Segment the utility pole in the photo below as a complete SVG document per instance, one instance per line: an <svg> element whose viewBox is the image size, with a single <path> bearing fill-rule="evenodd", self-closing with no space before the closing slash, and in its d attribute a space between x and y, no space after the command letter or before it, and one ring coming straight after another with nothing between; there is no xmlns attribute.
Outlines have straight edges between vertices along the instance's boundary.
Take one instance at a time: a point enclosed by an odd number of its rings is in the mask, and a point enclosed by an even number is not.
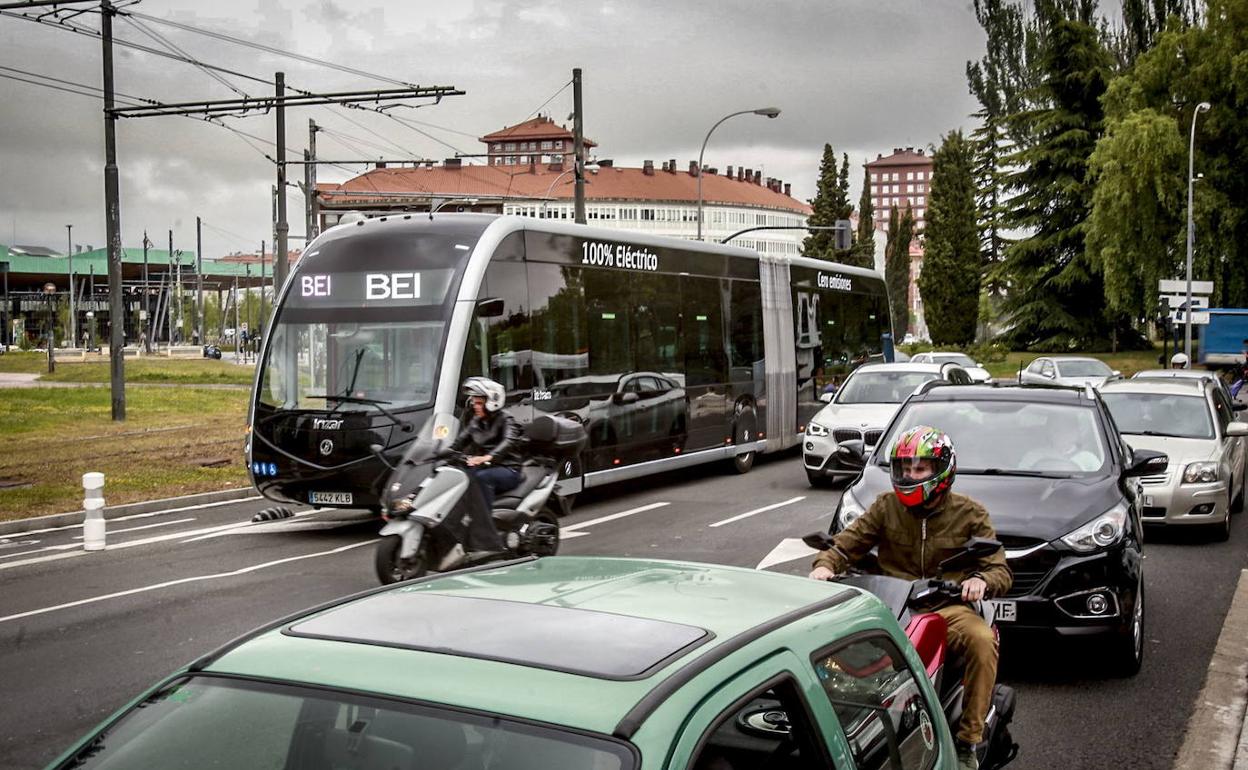
<svg viewBox="0 0 1248 770"><path fill-rule="evenodd" d="M236 355L236 362L241 362L242 358L241 330L240 321L238 290L238 278L235 274L233 287L235 323L234 330L234 340Z"/></svg>
<svg viewBox="0 0 1248 770"><path fill-rule="evenodd" d="M263 324L266 318L265 311L265 285L266 263L266 243L262 239L260 253L260 271L261 285L259 315L259 323Z"/></svg>
<svg viewBox="0 0 1248 770"><path fill-rule="evenodd" d="M124 308L122 292L122 255L120 226L119 176L116 152L116 144L112 37L112 24L115 11L110 0L101 0L101 28L106 154L105 177L106 225L108 246L110 327L110 366L111 414L113 421L124 421L126 416L124 381Z"/></svg>
<svg viewBox="0 0 1248 770"><path fill-rule="evenodd" d="M309 162L308 166L310 170L307 174L309 222L306 233L305 246L313 240L319 233L319 206L315 190L317 181L316 164L317 157L316 152L316 134L319 129L314 120L309 119L309 147L307 155Z"/></svg>
<svg viewBox="0 0 1248 770"><path fill-rule="evenodd" d="M76 322L75 301L74 280L73 259L72 224L67 224L67 251L69 278L69 302L70 324L69 332L70 336L70 346L76 346L78 342L78 338L76 334Z"/></svg>
<svg viewBox="0 0 1248 770"><path fill-rule="evenodd" d="M288 269L287 263L289 226L287 220L286 193L286 147L285 124L285 93L284 72L277 72L275 76L276 90L276 124L277 206L277 215L274 274L275 286L280 288L286 277Z"/></svg>
<svg viewBox="0 0 1248 770"><path fill-rule="evenodd" d="M196 262L196 289L197 293L196 306L196 331L199 345L205 344L204 327L203 296L203 269L202 264L203 256L201 218L197 215L196 222L197 239Z"/></svg>
<svg viewBox="0 0 1248 770"><path fill-rule="evenodd" d="M168 234L169 239L168 248L169 265L171 272L170 297L166 304L167 308L172 308L167 312L168 324L168 340L171 348L174 340L174 317L177 316L179 327L181 322L180 293L180 259L175 268L175 262L173 242L173 231L169 229ZM178 302L177 306L173 305L174 300Z"/></svg>
<svg viewBox="0 0 1248 770"><path fill-rule="evenodd" d="M150 305L150 289L148 267L148 250L152 244L145 229L143 236L143 316L144 314L143 324L145 343L145 354L152 354L152 315Z"/></svg>
<svg viewBox="0 0 1248 770"><path fill-rule="evenodd" d="M574 68L573 73L574 123L573 137L574 167L574 218L576 223L586 224L585 195L582 94L582 72L580 68Z"/></svg>

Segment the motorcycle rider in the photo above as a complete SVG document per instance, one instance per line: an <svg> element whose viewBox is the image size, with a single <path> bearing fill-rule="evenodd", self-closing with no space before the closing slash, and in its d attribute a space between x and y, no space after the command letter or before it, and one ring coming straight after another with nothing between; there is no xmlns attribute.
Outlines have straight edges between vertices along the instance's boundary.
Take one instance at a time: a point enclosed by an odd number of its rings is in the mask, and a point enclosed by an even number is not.
<svg viewBox="0 0 1248 770"><path fill-rule="evenodd" d="M1181 352L1173 354L1170 360L1170 369L1186 369L1190 368L1190 364L1188 356Z"/></svg>
<svg viewBox="0 0 1248 770"><path fill-rule="evenodd" d="M520 431L514 419L503 410L506 394L504 386L486 377L470 377L463 384L463 393L471 399L473 416L465 422L458 435L450 445L447 451L467 454L466 464L484 504L479 510L484 512L470 517L472 550L502 551L503 545L490 514L497 494L515 488L523 478L516 467L519 463L518 450Z"/></svg>
<svg viewBox="0 0 1248 770"><path fill-rule="evenodd" d="M960 581L962 603L952 603L936 610L947 622L949 647L966 661L963 712L956 733L959 767L975 770L978 766L974 748L981 740L995 682L999 651L995 633L969 603L1002 595L1012 586L1012 574L1001 550L956 574L938 575L938 564L971 537L996 538L986 509L974 500L950 491L956 475L956 456L952 442L945 433L929 426L916 426L902 433L890 451L890 466L893 494L881 494L861 517L833 538L833 547L819 553L809 577L829 581L878 546L878 561L883 574L910 580L941 577Z"/></svg>

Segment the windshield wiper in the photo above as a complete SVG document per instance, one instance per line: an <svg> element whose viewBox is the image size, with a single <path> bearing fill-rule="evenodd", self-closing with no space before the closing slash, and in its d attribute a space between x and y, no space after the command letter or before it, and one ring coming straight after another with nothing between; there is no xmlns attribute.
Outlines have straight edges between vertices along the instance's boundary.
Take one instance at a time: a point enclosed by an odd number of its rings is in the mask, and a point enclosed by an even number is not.
<svg viewBox="0 0 1248 770"><path fill-rule="evenodd" d="M405 432L411 432L412 424L399 418L381 405L392 403L388 401L354 396L326 394L308 394L303 397L310 399L322 399L328 401L335 401L339 403L352 403L372 406L391 420Z"/></svg>
<svg viewBox="0 0 1248 770"><path fill-rule="evenodd" d="M958 473L974 475L1007 476L1036 477L1053 478L1070 478L1070 474L1061 472L1017 469L987 468L974 470L968 469L959 471Z"/></svg>
<svg viewBox="0 0 1248 770"><path fill-rule="evenodd" d="M1159 437L1184 437L1160 431L1147 430L1145 431L1121 431L1125 434L1130 435L1139 435Z"/></svg>

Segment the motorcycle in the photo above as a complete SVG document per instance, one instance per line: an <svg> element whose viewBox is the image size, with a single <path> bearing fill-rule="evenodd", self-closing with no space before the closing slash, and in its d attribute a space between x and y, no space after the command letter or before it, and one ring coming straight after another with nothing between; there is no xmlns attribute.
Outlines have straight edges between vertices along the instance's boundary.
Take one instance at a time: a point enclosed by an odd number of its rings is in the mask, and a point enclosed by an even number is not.
<svg viewBox="0 0 1248 770"><path fill-rule="evenodd" d="M439 442L419 440L389 477L383 497L382 517L386 520L375 556L375 571L383 585L418 578L430 571L443 572L485 562L528 555L545 556L558 552L560 501L553 494L561 473L588 441L584 428L574 421L541 414L525 427L522 452L527 458L518 469L522 477L518 486L496 497L491 510L484 510L484 499L475 488L463 454L443 451ZM503 542L505 551L474 552L465 549L473 516L490 516ZM380 456L380 445L372 449Z"/></svg>
<svg viewBox="0 0 1248 770"><path fill-rule="evenodd" d="M937 693L948 724L956 725L961 718L964 693L964 662L955 658L948 649L946 621L933 609L952 603L961 602L961 586L955 582L942 579L940 575L997 552L1003 545L997 540L973 537L955 554L939 563L938 578L913 581L855 570L846 575L835 578L836 582L861 588L875 595L892 611L921 659ZM985 770L1001 769L1017 756L1018 747L1008 730L1016 708L1016 694L1012 687L999 683L994 685L990 708L984 724L984 740L976 747L979 766ZM823 531L803 537L805 544L818 550L826 550L832 547L832 537ZM974 607L997 635L994 604L981 601Z"/></svg>

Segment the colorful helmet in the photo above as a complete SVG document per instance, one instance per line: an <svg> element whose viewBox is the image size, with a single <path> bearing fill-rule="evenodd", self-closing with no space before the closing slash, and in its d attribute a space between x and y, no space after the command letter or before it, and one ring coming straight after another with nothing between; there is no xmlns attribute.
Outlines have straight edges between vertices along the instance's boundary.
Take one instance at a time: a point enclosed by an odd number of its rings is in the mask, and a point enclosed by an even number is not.
<svg viewBox="0 0 1248 770"><path fill-rule="evenodd" d="M1171 368L1181 368L1185 369L1189 367L1189 359L1187 355L1181 352L1173 354L1170 360Z"/></svg>
<svg viewBox="0 0 1248 770"><path fill-rule="evenodd" d="M950 488L956 475L956 454L951 440L945 433L928 426L917 426L907 430L900 435L892 448L890 456L890 474L895 493L902 504L909 508L925 506ZM906 471L918 460L929 461L932 467L929 473L920 478L906 477Z"/></svg>
<svg viewBox="0 0 1248 770"><path fill-rule="evenodd" d="M485 400L484 407L486 411L491 413L499 411L505 405L506 393L504 387L495 381L484 377L470 377L464 383L463 392L470 397L480 397Z"/></svg>

